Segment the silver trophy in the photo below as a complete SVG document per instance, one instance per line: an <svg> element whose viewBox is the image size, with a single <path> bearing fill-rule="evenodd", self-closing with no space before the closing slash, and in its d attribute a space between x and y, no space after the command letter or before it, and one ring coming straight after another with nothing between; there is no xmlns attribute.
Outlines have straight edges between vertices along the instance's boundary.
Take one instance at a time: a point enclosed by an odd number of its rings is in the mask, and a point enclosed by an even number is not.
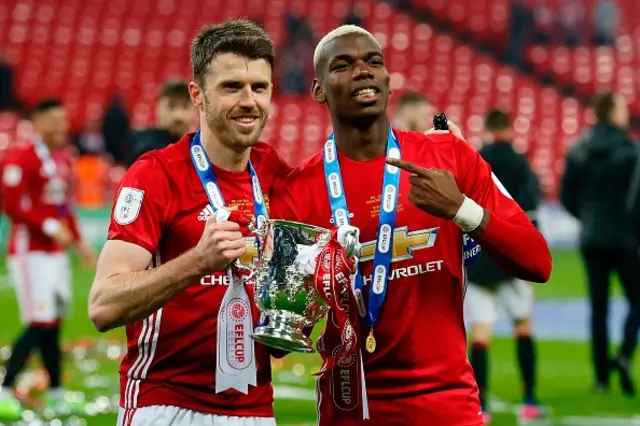
<svg viewBox="0 0 640 426"><path fill-rule="evenodd" d="M258 266L254 276L254 299L257 306L266 318L266 323L256 328L253 334L255 340L267 346L291 352L315 353L311 340L304 333L303 329L313 326L321 320L327 312L329 307L315 289L313 281L313 271L308 260L317 256L331 237L331 230L297 222L281 220L267 220L257 231L261 243ZM349 257L358 255L359 245L355 233L349 233L346 238L346 250Z"/></svg>

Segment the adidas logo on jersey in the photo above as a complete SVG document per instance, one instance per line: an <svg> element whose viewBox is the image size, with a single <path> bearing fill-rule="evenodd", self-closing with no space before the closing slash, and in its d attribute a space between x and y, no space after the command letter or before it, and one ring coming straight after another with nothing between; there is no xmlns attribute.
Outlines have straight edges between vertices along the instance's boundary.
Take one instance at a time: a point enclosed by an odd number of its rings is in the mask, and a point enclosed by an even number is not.
<svg viewBox="0 0 640 426"><path fill-rule="evenodd" d="M208 205L199 213L198 218L199 221L206 221L209 216L213 215L214 212L213 209L210 204L206 204Z"/></svg>

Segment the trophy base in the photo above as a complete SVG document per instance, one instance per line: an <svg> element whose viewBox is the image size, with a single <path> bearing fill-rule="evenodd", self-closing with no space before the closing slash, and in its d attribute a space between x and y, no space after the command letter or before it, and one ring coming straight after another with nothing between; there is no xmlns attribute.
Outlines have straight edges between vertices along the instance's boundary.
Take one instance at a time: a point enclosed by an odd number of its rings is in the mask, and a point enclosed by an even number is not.
<svg viewBox="0 0 640 426"><path fill-rule="evenodd" d="M277 349L289 352L308 353L312 353L316 352L312 345L312 341L300 331L282 322L271 320L267 326L257 327L252 336L254 340L267 346Z"/></svg>

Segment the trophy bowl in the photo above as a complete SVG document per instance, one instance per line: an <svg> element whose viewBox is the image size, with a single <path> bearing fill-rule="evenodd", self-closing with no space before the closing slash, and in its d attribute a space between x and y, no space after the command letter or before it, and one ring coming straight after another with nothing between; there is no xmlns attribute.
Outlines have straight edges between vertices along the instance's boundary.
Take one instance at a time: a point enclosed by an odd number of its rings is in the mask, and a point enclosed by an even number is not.
<svg viewBox="0 0 640 426"><path fill-rule="evenodd" d="M313 274L304 260L318 255L322 247L332 238L330 230L298 222L270 219L265 222L258 233L260 241L260 254L254 282L254 297L256 305L267 320L254 330L253 339L267 346L290 352L315 353L311 339L305 335L304 328L313 326L321 320L328 310L328 306L316 291L313 282Z"/></svg>

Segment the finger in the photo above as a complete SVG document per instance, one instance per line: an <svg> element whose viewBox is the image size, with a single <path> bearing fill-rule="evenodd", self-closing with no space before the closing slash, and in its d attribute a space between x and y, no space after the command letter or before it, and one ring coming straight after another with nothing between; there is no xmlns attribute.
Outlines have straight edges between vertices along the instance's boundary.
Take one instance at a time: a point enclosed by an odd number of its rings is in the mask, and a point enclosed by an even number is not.
<svg viewBox="0 0 640 426"><path fill-rule="evenodd" d="M451 121L448 121L448 124L450 132L457 137L461 139L465 140L464 136L462 134L461 130L456 124Z"/></svg>
<svg viewBox="0 0 640 426"><path fill-rule="evenodd" d="M214 224L210 227L213 231L217 232L218 231L237 231L240 229L240 225L235 222L227 221L223 222L214 222Z"/></svg>
<svg viewBox="0 0 640 426"><path fill-rule="evenodd" d="M437 130L434 128L432 128L424 132L425 135L438 134L444 134L451 133L447 130Z"/></svg>
<svg viewBox="0 0 640 426"><path fill-rule="evenodd" d="M231 260L239 258L245 255L246 253L246 247L239 249L229 249L225 250L222 254L226 258Z"/></svg>
<svg viewBox="0 0 640 426"><path fill-rule="evenodd" d="M413 175L409 177L409 181L412 186L412 187L416 187L425 189L429 189L431 187L426 179L426 178L415 175Z"/></svg>
<svg viewBox="0 0 640 426"><path fill-rule="evenodd" d="M216 231L213 235L213 237L212 237L214 241L239 241L244 242L244 239L241 233L237 231Z"/></svg>
<svg viewBox="0 0 640 426"><path fill-rule="evenodd" d="M427 170L421 167L409 162L403 160L391 158L386 159L387 164L397 167L411 173L424 176L426 174Z"/></svg>
<svg viewBox="0 0 640 426"><path fill-rule="evenodd" d="M224 241L219 241L216 246L219 251L223 252L229 250L233 250L246 249L246 242L243 240L237 241L239 240L222 240Z"/></svg>

